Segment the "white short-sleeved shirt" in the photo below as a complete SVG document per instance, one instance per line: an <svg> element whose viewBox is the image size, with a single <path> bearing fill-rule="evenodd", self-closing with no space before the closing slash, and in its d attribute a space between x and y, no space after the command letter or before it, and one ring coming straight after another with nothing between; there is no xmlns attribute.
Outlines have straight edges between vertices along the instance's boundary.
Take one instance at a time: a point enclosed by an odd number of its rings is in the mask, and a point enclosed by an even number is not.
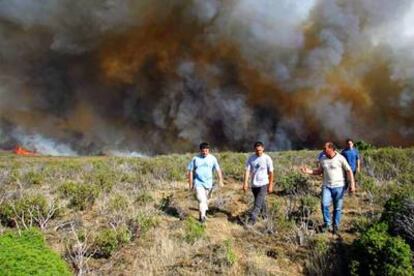
<svg viewBox="0 0 414 276"><path fill-rule="evenodd" d="M340 153L336 153L334 157L331 159L326 156L322 156L320 160L320 164L323 170L323 185L327 187L333 188L342 187L345 185L345 171L351 170L350 166L344 157Z"/></svg>
<svg viewBox="0 0 414 276"><path fill-rule="evenodd" d="M274 168L273 167L273 162L271 158L267 154L263 153L263 155L259 157L255 154L249 157L249 158L246 163L246 170L249 170L251 174L251 185L255 187L258 187L263 186L269 184L268 174L269 172L273 172Z"/></svg>

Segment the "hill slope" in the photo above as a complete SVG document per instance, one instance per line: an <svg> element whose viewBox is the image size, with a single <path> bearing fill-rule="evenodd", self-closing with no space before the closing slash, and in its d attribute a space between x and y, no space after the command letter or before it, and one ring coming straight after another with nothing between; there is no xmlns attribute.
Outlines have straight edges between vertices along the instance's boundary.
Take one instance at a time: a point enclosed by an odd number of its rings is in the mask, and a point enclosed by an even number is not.
<svg viewBox="0 0 414 276"><path fill-rule="evenodd" d="M359 186L356 195L346 195L341 237L327 233L319 233L318 226L321 222L319 203L320 178L299 175L298 167L303 165L314 166L318 151L298 151L270 153L275 163L276 181L276 191L268 197L269 217L261 220L253 227L246 227L244 220L246 212L252 206L252 194L241 192L241 179L247 154L225 152L216 155L222 167L225 178L225 187L215 190L211 200L207 223L204 227L198 224L197 202L192 192L188 191L185 176L185 168L192 155L172 155L149 158L82 157L64 158L35 156L29 157L12 156L4 153L0 155L0 212L1 230L40 226L49 245L58 252L72 265L74 273L81 271L96 274L133 275L143 270L150 274L252 274L293 275L331 273L338 275L346 274L349 251L352 242L364 227L379 217L384 203L392 195L414 187L414 149L378 149L364 152L364 171L359 177Z"/></svg>

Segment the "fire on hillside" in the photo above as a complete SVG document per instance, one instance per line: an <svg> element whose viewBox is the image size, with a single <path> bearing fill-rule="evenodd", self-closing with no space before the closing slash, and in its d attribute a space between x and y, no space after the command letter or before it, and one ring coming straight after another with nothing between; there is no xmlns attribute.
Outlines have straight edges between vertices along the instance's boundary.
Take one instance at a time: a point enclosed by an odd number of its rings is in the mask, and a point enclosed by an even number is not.
<svg viewBox="0 0 414 276"><path fill-rule="evenodd" d="M35 151L29 150L19 145L16 145L14 149L13 148L13 153L18 154L16 155L33 156L37 155L39 154Z"/></svg>

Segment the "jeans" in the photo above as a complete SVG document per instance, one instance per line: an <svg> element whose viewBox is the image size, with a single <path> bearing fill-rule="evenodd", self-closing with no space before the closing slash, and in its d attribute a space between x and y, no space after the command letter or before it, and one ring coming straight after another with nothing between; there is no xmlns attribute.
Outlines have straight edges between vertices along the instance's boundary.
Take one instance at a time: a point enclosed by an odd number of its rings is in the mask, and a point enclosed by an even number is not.
<svg viewBox="0 0 414 276"><path fill-rule="evenodd" d="M252 191L254 196L254 206L252 211L251 216L252 221L256 221L258 215L261 213L265 216L267 215L266 195L267 193L268 185L262 185L264 186L256 187L252 187Z"/></svg>
<svg viewBox="0 0 414 276"><path fill-rule="evenodd" d="M330 212L330 206L333 201L333 209L334 207L333 215L334 225L339 227L340 222L342 213L343 201L344 196L346 189L345 187L331 188L324 186L322 189L322 200L321 205L324 223L325 225L329 226L331 225Z"/></svg>

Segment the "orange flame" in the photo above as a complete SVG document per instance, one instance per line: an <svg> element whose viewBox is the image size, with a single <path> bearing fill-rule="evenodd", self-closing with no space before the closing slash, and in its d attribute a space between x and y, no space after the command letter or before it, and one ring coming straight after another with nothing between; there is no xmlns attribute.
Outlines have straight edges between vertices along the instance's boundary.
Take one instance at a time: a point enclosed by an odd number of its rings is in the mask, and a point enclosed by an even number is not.
<svg viewBox="0 0 414 276"><path fill-rule="evenodd" d="M13 151L15 154L20 155L32 156L37 154L36 151L31 151L24 148L19 145L16 145L16 146Z"/></svg>

